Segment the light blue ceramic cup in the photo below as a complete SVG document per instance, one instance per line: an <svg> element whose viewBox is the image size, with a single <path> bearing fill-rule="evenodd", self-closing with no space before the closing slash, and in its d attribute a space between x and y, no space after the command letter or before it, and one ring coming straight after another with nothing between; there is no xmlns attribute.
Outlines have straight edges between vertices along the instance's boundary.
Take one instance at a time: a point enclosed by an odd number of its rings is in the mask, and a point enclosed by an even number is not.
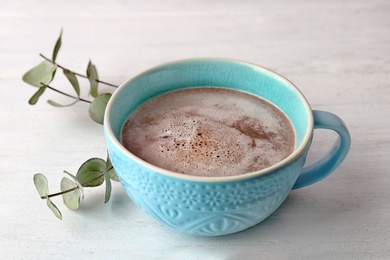
<svg viewBox="0 0 390 260"><path fill-rule="evenodd" d="M225 235L246 229L262 221L278 208L292 189L300 188L321 180L337 168L347 155L351 142L349 132L341 119L332 113L312 110L304 96L290 81L272 71L256 65L230 59L203 58L177 61L155 67L123 83L113 95L108 104L105 115L104 128L109 154L113 165L125 190L134 203L162 223L176 230L198 235L211 236ZM226 177L202 177L179 174L152 165L135 156L121 145L121 129L128 116L142 103L149 99L166 92L180 89L207 86L229 88L244 91L257 95L275 104L289 117L295 128L297 141L295 151L284 160L266 169L241 175ZM338 134L338 138L330 151L314 164L303 168L315 127L333 130Z"/></svg>

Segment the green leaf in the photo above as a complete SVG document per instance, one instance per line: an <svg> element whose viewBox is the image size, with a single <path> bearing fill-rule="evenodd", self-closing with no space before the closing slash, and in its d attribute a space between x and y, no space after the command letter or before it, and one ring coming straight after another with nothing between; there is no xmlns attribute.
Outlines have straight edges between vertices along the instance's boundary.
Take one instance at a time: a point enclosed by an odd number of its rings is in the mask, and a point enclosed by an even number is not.
<svg viewBox="0 0 390 260"><path fill-rule="evenodd" d="M112 95L113 94L107 93L105 93L95 98L95 100L90 104L89 109L89 115L91 119L100 124L103 124L104 119L104 115L107 104Z"/></svg>
<svg viewBox="0 0 390 260"><path fill-rule="evenodd" d="M60 104L52 100L48 100L47 102L51 105L55 107L68 107L73 105L79 101L79 99L78 99L73 102L69 104Z"/></svg>
<svg viewBox="0 0 390 260"><path fill-rule="evenodd" d="M44 60L36 66L31 69L23 75L23 81L33 86L37 87L41 87L42 85L46 85L50 83L53 80L54 76L57 66L54 64L46 60Z"/></svg>
<svg viewBox="0 0 390 260"><path fill-rule="evenodd" d="M110 159L109 155L107 152L106 166L106 170L111 170L109 169L113 168L113 166Z"/></svg>
<svg viewBox="0 0 390 260"><path fill-rule="evenodd" d="M55 215L58 218L62 220L62 215L60 211L54 203L49 199L46 200L47 204L47 205Z"/></svg>
<svg viewBox="0 0 390 260"><path fill-rule="evenodd" d="M73 87L78 97L80 97L80 88L79 83L74 72L72 72L66 69L64 69L63 72L64 74L67 78Z"/></svg>
<svg viewBox="0 0 390 260"><path fill-rule="evenodd" d="M73 191L67 192L63 194L62 195L64 203L69 209L73 209L74 210L78 208L79 208L80 204L81 196L81 192L76 184L71 180L65 177L63 177L61 181L61 191L63 192L69 190L74 189Z"/></svg>
<svg viewBox="0 0 390 260"><path fill-rule="evenodd" d="M48 187L48 182L46 178L43 174L39 173L38 173L33 176L33 181L36 188L41 198L46 198L49 192Z"/></svg>
<svg viewBox="0 0 390 260"><path fill-rule="evenodd" d="M93 187L101 185L104 181L104 176L106 163L103 159L97 158L91 158L82 164L78 170L76 177L78 181L82 184L83 187Z"/></svg>
<svg viewBox="0 0 390 260"><path fill-rule="evenodd" d="M89 61L86 73L88 78L90 82L90 92L91 96L96 98L98 95L98 75L96 67L91 61Z"/></svg>
<svg viewBox="0 0 390 260"><path fill-rule="evenodd" d="M107 156L106 169L107 173L110 177L111 179L115 181L119 181L119 179L113 167L109 156Z"/></svg>
<svg viewBox="0 0 390 260"><path fill-rule="evenodd" d="M108 174L109 173L105 173L104 175L106 184L105 201L103 202L107 203L109 201L111 194L112 187L110 177Z"/></svg>
<svg viewBox="0 0 390 260"><path fill-rule="evenodd" d="M56 42L53 52L52 59L53 63L55 63L57 56L58 53L61 46L62 40L61 41L63 30L61 29L60 35Z"/></svg>
<svg viewBox="0 0 390 260"><path fill-rule="evenodd" d="M47 86L45 85L44 85L40 87L39 88L35 93L30 99L28 102L30 105L35 105L39 99L41 95L45 92Z"/></svg>
<svg viewBox="0 0 390 260"><path fill-rule="evenodd" d="M108 171L107 172L107 173L110 177L112 180L120 182L118 181L120 181L118 176L117 176L116 172L114 168L112 168Z"/></svg>
<svg viewBox="0 0 390 260"><path fill-rule="evenodd" d="M70 173L65 170L63 172L68 175L70 176L77 186L81 192L81 199L84 199L84 190L82 185L77 179L75 175L74 177L74 175Z"/></svg>

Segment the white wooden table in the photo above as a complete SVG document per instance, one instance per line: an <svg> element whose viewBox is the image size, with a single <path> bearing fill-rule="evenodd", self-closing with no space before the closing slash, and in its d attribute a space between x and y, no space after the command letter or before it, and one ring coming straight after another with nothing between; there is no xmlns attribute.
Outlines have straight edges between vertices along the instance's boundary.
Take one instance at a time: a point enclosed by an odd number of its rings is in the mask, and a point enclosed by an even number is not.
<svg viewBox="0 0 390 260"><path fill-rule="evenodd" d="M155 258L174 259L390 259L390 123L390 2L386 0L322 1L301 0L261 1L142 0L134 1L14 1L0 0L0 171L0 259L151 259ZM63 169L75 173L82 162L91 157L105 157L106 149L102 127L88 119L88 107L81 103L69 108L54 108L46 103L47 98L62 102L69 100L53 92L46 92L36 106L30 106L27 102L36 89L20 81L22 74L40 61L39 52L50 56L61 27L64 29L63 44L57 60L61 64L84 74L89 58L96 64L101 79L118 84L152 66L178 59L194 57L228 57L260 64L285 75L301 89L311 103L313 108L331 111L344 118L351 131L353 142L349 156L339 169L323 181L309 187L293 191L281 207L264 222L243 232L227 236L210 238L186 235L169 229L159 224L137 208L125 194L119 182L114 184L111 202L104 204L104 188L87 189L81 208L76 211L67 210L60 199L54 199L63 214L63 222L54 217L36 192L32 179L33 173L42 172L48 177L51 192L58 191ZM310 156L309 162L320 156L334 140L334 135L318 130ZM64 77L58 77L52 85L69 92L70 88ZM88 81L82 81L84 96L88 87ZM101 91L113 90L104 86Z"/></svg>

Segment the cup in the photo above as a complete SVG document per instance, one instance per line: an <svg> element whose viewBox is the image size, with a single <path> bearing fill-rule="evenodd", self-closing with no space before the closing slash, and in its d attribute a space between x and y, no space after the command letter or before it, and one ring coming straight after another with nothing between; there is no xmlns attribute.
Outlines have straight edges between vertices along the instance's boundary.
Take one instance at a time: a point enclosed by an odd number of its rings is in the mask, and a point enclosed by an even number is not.
<svg viewBox="0 0 390 260"><path fill-rule="evenodd" d="M225 235L241 231L257 224L266 218L278 208L292 189L301 188L319 181L335 170L345 158L350 148L351 140L347 127L339 117L329 112L313 110L301 92L287 79L263 67L245 62L230 59L212 58L198 58L172 62L155 67L123 83L112 96L107 106L104 121L104 130L110 158L123 187L134 203L160 222L176 230L196 235L211 236ZM296 147L292 154L280 162L265 169L240 175L224 177L203 177L180 174L154 166L130 153L120 142L122 127L128 116L142 103L158 95L175 90L203 86L223 87L248 92L267 100L281 109L291 121L296 133ZM333 147L314 164L303 167L312 141L313 131L316 127L336 131L338 137Z"/></svg>

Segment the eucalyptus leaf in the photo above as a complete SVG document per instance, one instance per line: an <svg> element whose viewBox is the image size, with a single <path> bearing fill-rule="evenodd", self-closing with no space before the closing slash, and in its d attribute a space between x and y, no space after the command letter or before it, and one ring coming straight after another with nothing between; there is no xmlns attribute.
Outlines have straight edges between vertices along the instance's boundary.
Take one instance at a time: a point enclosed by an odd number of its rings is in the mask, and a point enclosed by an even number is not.
<svg viewBox="0 0 390 260"><path fill-rule="evenodd" d="M82 184L77 180L76 176L75 176L67 171L65 169L63 172L70 176L81 192L81 199L84 199L84 190Z"/></svg>
<svg viewBox="0 0 390 260"><path fill-rule="evenodd" d="M48 187L48 182L46 178L43 174L39 173L38 173L33 176L33 181L36 188L41 198L46 198L49 192Z"/></svg>
<svg viewBox="0 0 390 260"><path fill-rule="evenodd" d="M118 182L120 181L118 176L117 175L115 170L113 169L115 168L111 168L108 172L107 170L107 173L110 177L111 179Z"/></svg>
<svg viewBox="0 0 390 260"><path fill-rule="evenodd" d="M78 170L76 177L79 182L84 186L82 187L93 187L101 185L104 181L104 176L106 163L103 159L97 158L91 158L82 164Z"/></svg>
<svg viewBox="0 0 390 260"><path fill-rule="evenodd" d="M114 167L113 169L113 167L109 156L107 156L106 167L107 174L109 175L111 179L115 181L119 181L118 175L117 177Z"/></svg>
<svg viewBox="0 0 390 260"><path fill-rule="evenodd" d="M108 174L109 173L105 173L104 175L106 184L105 201L103 202L107 203L109 201L111 194L112 187L110 177Z"/></svg>
<svg viewBox="0 0 390 260"><path fill-rule="evenodd" d="M54 203L49 199L46 200L47 204L47 205L55 215L58 218L62 220L62 215L60 211Z"/></svg>
<svg viewBox="0 0 390 260"><path fill-rule="evenodd" d="M69 71L71 70L64 69L63 72L64 74L67 78L73 87L78 97L80 97L80 86L75 74L76 73Z"/></svg>
<svg viewBox="0 0 390 260"><path fill-rule="evenodd" d="M60 104L52 100L48 100L47 102L51 105L55 107L68 107L73 105L79 101L79 99L78 99L73 102L69 104Z"/></svg>
<svg viewBox="0 0 390 260"><path fill-rule="evenodd" d="M53 79L57 66L54 64L46 60L44 60L36 66L31 69L23 75L23 81L33 86L37 87L41 87L43 82L44 86L45 85L49 84Z"/></svg>
<svg viewBox="0 0 390 260"><path fill-rule="evenodd" d="M108 154L107 153L106 166L106 170L110 170L112 167L113 169L113 167L112 163Z"/></svg>
<svg viewBox="0 0 390 260"><path fill-rule="evenodd" d="M96 67L91 61L89 61L86 73L88 78L90 82L90 92L91 96L96 98L98 95L98 75Z"/></svg>
<svg viewBox="0 0 390 260"><path fill-rule="evenodd" d="M113 94L107 93L100 95L97 97L95 99L90 105L89 108L89 115L91 119L100 124L103 124L104 119L104 115L107 104L112 95Z"/></svg>
<svg viewBox="0 0 390 260"><path fill-rule="evenodd" d="M54 64L55 63L57 56L58 53L60 49L62 41L61 39L62 37L63 30L61 29L60 35L56 42L55 46L53 50L52 60Z"/></svg>
<svg viewBox="0 0 390 260"><path fill-rule="evenodd" d="M63 200L65 205L70 209L74 210L80 207L81 192L76 184L71 180L65 177L63 177L60 184L62 192L74 189L73 191L67 192L62 194Z"/></svg>
<svg viewBox="0 0 390 260"><path fill-rule="evenodd" d="M40 87L39 88L35 93L30 99L28 102L30 105L35 105L39 99L40 97L45 91L47 87L48 86L44 85Z"/></svg>

